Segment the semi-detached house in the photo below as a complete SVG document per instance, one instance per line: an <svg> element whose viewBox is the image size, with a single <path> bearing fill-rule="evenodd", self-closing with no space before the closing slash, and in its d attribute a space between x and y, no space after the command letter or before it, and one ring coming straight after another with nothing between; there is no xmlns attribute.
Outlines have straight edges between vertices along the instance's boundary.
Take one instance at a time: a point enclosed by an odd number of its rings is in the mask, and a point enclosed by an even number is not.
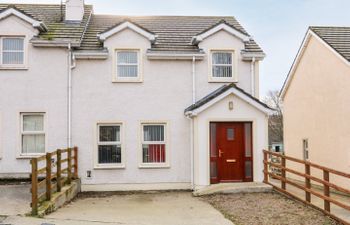
<svg viewBox="0 0 350 225"><path fill-rule="evenodd" d="M91 5L85 5L83 0L68 0L65 5L35 4L0 4L0 172L2 177L27 177L30 171L29 159L57 149L72 146L79 146L79 172L84 190L177 189L198 189L215 183L263 181L262 150L267 147L267 119L271 109L259 101L259 63L266 56L245 29L232 17L190 16L133 16L95 15Z"/></svg>

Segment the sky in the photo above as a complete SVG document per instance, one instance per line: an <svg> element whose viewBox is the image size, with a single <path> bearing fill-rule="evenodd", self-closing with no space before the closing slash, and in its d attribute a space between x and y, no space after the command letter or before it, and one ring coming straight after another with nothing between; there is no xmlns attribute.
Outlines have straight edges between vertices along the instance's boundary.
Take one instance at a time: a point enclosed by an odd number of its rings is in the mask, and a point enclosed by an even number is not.
<svg viewBox="0 0 350 225"><path fill-rule="evenodd" d="M262 97L269 91L280 90L301 44L308 27L313 25L332 26L350 26L350 0L238 0L84 0L88 4L93 4L95 14L147 15L204 15L227 16L234 16L262 48L267 56L261 64L260 71L260 91ZM60 0L0 0L1 3L60 3Z"/></svg>

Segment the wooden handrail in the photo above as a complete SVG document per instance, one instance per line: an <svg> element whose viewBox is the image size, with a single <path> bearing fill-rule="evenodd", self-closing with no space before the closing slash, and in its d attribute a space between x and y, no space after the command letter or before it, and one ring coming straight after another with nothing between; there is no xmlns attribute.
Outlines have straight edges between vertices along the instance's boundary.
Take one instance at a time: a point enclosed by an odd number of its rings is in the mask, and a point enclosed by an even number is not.
<svg viewBox="0 0 350 225"><path fill-rule="evenodd" d="M278 191L282 192L302 201L307 204L311 205L322 210L326 214L343 223L349 225L350 223L345 222L331 212L331 204L336 205L350 212L350 205L345 204L333 198L330 194L330 188L336 190L341 193L349 195L350 194L350 190L339 186L331 182L329 178L330 174L334 174L344 178L350 178L350 174L349 174L322 166L308 161L302 160L270 151L263 150L264 156L264 161L263 159L264 167L264 182L271 185ZM298 197L286 188L286 183L304 191L305 191L305 200ZM304 165L304 171L302 172L287 167L286 160L299 163ZM286 174L287 172L302 177L305 181L305 185L300 184L287 178ZM311 199L311 195L321 198L324 202L323 208L320 208L312 203ZM312 189L311 184L311 180L320 183L323 187L323 193L319 192ZM311 168L315 168L321 170L323 174L322 178L311 175ZM277 187L277 186L269 182L269 177L279 180L281 183L281 187ZM269 155L281 158L280 163L278 163L269 161ZM276 170L269 171L269 167L278 169L281 171L276 173Z"/></svg>
<svg viewBox="0 0 350 225"><path fill-rule="evenodd" d="M268 154L279 157L284 158L288 160L303 164L307 165L311 165L310 166L321 170L325 170L333 174L334 174L348 178L350 178L350 174L348 173L343 172L332 169L327 167L312 163L308 161L302 160L288 156L287 156L277 153L266 150L262 150Z"/></svg>
<svg viewBox="0 0 350 225"><path fill-rule="evenodd" d="M60 192L65 184L70 184L73 179L78 179L78 147L73 148L63 149L58 149L55 151L46 153L45 155L35 158L31 159L31 168L32 166L31 176L32 188L31 186L32 200L31 204L32 210L32 215L38 215L38 208L41 202L51 200L54 191ZM46 165L42 168L38 169L38 161L45 161ZM52 170L54 159L56 159L56 163L57 167L56 172ZM39 181L38 174L45 175L45 179ZM37 190L44 188L45 186L45 192L39 194ZM62 169L62 164L67 162L67 168ZM63 159L62 154L67 152L67 157Z"/></svg>

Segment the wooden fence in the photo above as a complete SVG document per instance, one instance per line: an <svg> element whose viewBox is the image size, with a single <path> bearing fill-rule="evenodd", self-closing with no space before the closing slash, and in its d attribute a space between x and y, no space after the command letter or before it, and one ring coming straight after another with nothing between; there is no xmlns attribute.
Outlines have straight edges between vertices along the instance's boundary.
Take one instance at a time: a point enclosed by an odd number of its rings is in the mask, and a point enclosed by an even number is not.
<svg viewBox="0 0 350 225"><path fill-rule="evenodd" d="M344 224L349 225L349 223L340 218L331 211L331 204L337 205L350 213L350 206L341 202L330 195L330 189L332 189L343 195L350 195L350 190L339 186L331 182L330 181L330 174L336 175L350 180L350 174L345 173L316 164L306 161L265 150L264 151L264 182L274 187L276 190L295 198L300 201L319 209L328 215ZM293 193L286 188L287 183L288 184L295 187L305 192L305 199L302 198ZM288 168L288 161L298 164L301 164L304 168L303 173L294 169ZM323 200L323 208L319 207L311 202L311 196L313 195ZM298 176L305 180L305 182L299 182L287 178L286 174L287 172ZM311 168L319 170L323 173L323 178L321 178L311 175ZM321 192L311 188L311 181L315 182L323 187ZM270 177L278 180L282 183L280 187L268 181ZM273 162L270 158L280 158L280 163ZM274 172L274 168L280 170L280 174Z"/></svg>
<svg viewBox="0 0 350 225"><path fill-rule="evenodd" d="M61 191L63 186L71 183L72 179L78 179L78 147L63 149L59 149L53 152L46 153L46 155L39 157L31 159L31 188L32 200L31 205L32 211L32 215L38 215L38 210L39 204L45 201L51 200L53 193Z"/></svg>

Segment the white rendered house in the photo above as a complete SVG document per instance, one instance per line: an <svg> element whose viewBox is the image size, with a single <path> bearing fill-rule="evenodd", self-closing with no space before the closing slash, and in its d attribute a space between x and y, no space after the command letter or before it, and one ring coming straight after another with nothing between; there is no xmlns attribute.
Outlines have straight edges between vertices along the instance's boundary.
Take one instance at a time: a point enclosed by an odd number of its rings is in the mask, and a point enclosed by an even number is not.
<svg viewBox="0 0 350 225"><path fill-rule="evenodd" d="M1 177L27 177L30 170L29 159L44 153L69 146L79 146L79 172L84 190L196 189L220 182L239 182L262 181L263 177L262 149L267 148L267 120L271 109L259 101L259 64L265 54L234 17L172 16L125 16L95 15L91 5L84 5L84 0L69 0L61 9L60 5L0 4L0 170Z"/></svg>

